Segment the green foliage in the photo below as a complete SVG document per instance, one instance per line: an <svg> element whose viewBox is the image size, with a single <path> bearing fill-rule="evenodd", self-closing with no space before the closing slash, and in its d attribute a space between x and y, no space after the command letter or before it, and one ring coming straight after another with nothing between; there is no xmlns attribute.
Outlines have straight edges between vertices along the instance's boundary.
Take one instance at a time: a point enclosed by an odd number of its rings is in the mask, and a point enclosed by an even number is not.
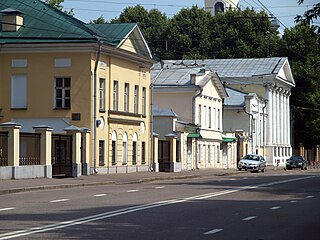
<svg viewBox="0 0 320 240"><path fill-rule="evenodd" d="M51 6L56 8L61 11L63 10L62 2L63 4L64 0L63 0L45 0L45 3L49 4ZM71 11L63 11L67 14L73 16L74 14L73 9L69 10Z"/></svg>
<svg viewBox="0 0 320 240"><path fill-rule="evenodd" d="M105 24L106 22L106 21L102 15L100 17L94 20L90 21L90 24Z"/></svg>
<svg viewBox="0 0 320 240"><path fill-rule="evenodd" d="M133 7L129 7L125 8L118 18L112 19L110 23L137 23L142 30L145 37L156 59L163 55L166 51L166 42L165 40L168 28L168 19L165 14L161 13L159 10L155 9L148 11L143 7L139 5Z"/></svg>
<svg viewBox="0 0 320 240"><path fill-rule="evenodd" d="M291 103L293 107L295 145L301 142L306 146L311 147L320 142L320 125L318 125L320 120L320 45L320 36L315 33L315 29L304 24L297 24L294 28L286 29L283 36L279 53L284 56L288 56L296 84L296 85L292 90Z"/></svg>
<svg viewBox="0 0 320 240"><path fill-rule="evenodd" d="M306 11L303 15L304 16L298 15L295 19L295 20L297 23L301 23L305 24L310 25L313 23L314 19L318 19L316 18L320 17L320 2L315 4L314 3L313 8L312 8ZM314 26L317 30L318 34L320 33L320 30L319 26ZM297 1L299 4L303 4L304 0L299 0Z"/></svg>

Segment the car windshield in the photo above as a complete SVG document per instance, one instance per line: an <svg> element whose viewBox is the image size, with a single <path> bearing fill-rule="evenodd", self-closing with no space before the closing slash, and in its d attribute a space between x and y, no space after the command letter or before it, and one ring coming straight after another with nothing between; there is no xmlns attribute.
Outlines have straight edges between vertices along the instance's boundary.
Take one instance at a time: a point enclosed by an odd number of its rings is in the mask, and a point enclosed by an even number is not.
<svg viewBox="0 0 320 240"><path fill-rule="evenodd" d="M289 160L295 160L302 161L305 159L301 156L293 156L289 158L291 159Z"/></svg>
<svg viewBox="0 0 320 240"><path fill-rule="evenodd" d="M259 161L259 156L255 155L247 155L242 158L244 159L250 160Z"/></svg>

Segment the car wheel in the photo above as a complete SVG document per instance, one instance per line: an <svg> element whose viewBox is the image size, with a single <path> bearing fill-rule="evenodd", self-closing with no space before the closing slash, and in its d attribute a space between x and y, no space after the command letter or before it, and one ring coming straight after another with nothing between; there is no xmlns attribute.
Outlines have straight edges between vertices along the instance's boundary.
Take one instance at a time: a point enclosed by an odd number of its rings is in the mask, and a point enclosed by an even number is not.
<svg viewBox="0 0 320 240"><path fill-rule="evenodd" d="M261 172L265 172L265 169L262 169Z"/></svg>
<svg viewBox="0 0 320 240"><path fill-rule="evenodd" d="M238 171L241 171L241 168L238 168Z"/></svg>

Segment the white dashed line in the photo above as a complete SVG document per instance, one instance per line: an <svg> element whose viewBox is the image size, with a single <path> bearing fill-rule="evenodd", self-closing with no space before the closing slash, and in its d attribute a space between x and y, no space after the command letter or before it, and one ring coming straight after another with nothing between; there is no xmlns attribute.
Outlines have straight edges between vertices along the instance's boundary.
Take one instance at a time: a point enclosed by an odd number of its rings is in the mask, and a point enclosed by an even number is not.
<svg viewBox="0 0 320 240"><path fill-rule="evenodd" d="M49 201L52 203L63 202L71 200L69 199L57 199L59 200L55 200Z"/></svg>
<svg viewBox="0 0 320 240"><path fill-rule="evenodd" d="M129 190L126 192L130 193L134 192L138 192L140 190Z"/></svg>
<svg viewBox="0 0 320 240"><path fill-rule="evenodd" d="M7 211L15 209L16 208L4 208L0 209L0 211Z"/></svg>
<svg viewBox="0 0 320 240"><path fill-rule="evenodd" d="M241 220L243 221L248 221L256 218L256 216L249 216L251 217L247 217L243 219Z"/></svg>
<svg viewBox="0 0 320 240"><path fill-rule="evenodd" d="M166 187L163 186L157 186L159 187L155 187L155 189L162 189Z"/></svg>
<svg viewBox="0 0 320 240"><path fill-rule="evenodd" d="M312 198L314 198L314 196L306 196L305 198L307 199Z"/></svg>
<svg viewBox="0 0 320 240"><path fill-rule="evenodd" d="M289 202L291 203L296 203L297 201L296 200L292 200L292 201Z"/></svg>
<svg viewBox="0 0 320 240"><path fill-rule="evenodd" d="M282 208L278 206L276 206L269 209L272 210L276 210Z"/></svg>
<svg viewBox="0 0 320 240"><path fill-rule="evenodd" d="M206 235L213 234L223 231L223 229L214 229L212 230L204 233L204 235Z"/></svg>
<svg viewBox="0 0 320 240"><path fill-rule="evenodd" d="M102 197L108 195L106 194L97 194L92 196L96 197Z"/></svg>

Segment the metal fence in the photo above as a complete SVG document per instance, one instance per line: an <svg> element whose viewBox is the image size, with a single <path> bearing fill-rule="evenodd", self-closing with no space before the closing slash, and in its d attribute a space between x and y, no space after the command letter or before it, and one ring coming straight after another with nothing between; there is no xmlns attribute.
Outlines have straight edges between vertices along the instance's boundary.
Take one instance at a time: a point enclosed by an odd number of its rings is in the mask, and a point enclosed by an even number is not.
<svg viewBox="0 0 320 240"><path fill-rule="evenodd" d="M19 165L40 165L40 134L36 133L21 133L20 136L20 152Z"/></svg>
<svg viewBox="0 0 320 240"><path fill-rule="evenodd" d="M0 132L0 166L8 166L8 133L6 132Z"/></svg>

